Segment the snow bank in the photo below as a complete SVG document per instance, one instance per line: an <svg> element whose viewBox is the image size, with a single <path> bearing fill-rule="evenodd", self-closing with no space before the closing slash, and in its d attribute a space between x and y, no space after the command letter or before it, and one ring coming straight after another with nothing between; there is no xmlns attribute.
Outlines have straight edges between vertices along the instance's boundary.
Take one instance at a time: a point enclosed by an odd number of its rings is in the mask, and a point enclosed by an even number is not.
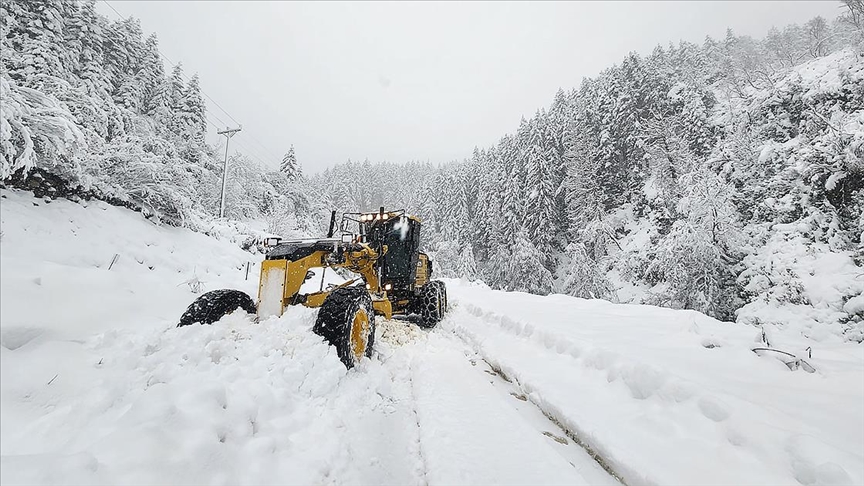
<svg viewBox="0 0 864 486"><path fill-rule="evenodd" d="M803 96L805 101L823 95L840 92L849 81L864 81L864 64L857 60L858 54L852 48L847 48L823 57L818 58L794 67L792 74L779 83L778 87L783 87L787 84L796 81L800 82L807 90Z"/></svg>
<svg viewBox="0 0 864 486"><path fill-rule="evenodd" d="M228 241L220 241L186 229L155 225L140 214L99 201L75 203L62 199L46 202L22 191L2 190L0 202L0 265L2 272L0 283L3 304L0 308L0 341L6 347L16 347L22 343L5 343L16 336L80 337L98 331L123 327L163 325L176 322L185 308L197 295L191 291L195 283L200 282L202 291L234 286L255 294L260 256L249 253ZM249 280L245 280L246 264L250 263Z"/></svg>
<svg viewBox="0 0 864 486"><path fill-rule="evenodd" d="M793 371L780 359L792 360L779 353L754 354L750 348L764 345L759 330L746 325L720 322L692 311L678 311L648 306L621 305L556 295L546 297L489 290L486 286L448 281L449 293L459 315L448 320L444 325L469 341L486 359L520 384L531 400L559 420L597 452L630 484L864 484L864 347L852 343L815 344L796 333L776 329L769 337L770 344L812 364L817 372ZM811 359L805 347L813 345Z"/></svg>
<svg viewBox="0 0 864 486"><path fill-rule="evenodd" d="M832 250L828 244L810 242L802 233L811 229L797 227L807 225L801 223L790 225L774 225L774 232L764 246L745 258L744 263L747 269L740 275L739 282L745 283L744 290L755 298L737 311L737 322L758 326L769 326L786 329L817 341L833 341L845 339L858 342L864 340L864 321L849 320L849 316L855 314L853 307L844 307L845 302L864 291L864 271L853 262L851 251Z"/></svg>

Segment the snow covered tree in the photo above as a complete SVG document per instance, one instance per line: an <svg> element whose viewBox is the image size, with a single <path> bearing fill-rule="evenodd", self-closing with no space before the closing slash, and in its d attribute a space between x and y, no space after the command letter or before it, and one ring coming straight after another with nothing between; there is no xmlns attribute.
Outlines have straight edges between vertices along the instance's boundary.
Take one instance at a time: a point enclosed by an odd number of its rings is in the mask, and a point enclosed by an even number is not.
<svg viewBox="0 0 864 486"><path fill-rule="evenodd" d="M184 140L194 142L198 144L203 144L206 131L206 110L201 93L198 76L194 74L186 85L182 94L181 104L178 111L174 113L177 120L178 126L180 133Z"/></svg>
<svg viewBox="0 0 864 486"><path fill-rule="evenodd" d="M567 195L568 211L571 219L570 224L572 230L571 241L580 242L585 245L589 254L597 262L607 254L610 244L616 242L613 228L608 224L606 211L604 205L603 189L598 181L597 173L600 162L590 156L584 139L580 137L574 137L573 145L565 155L568 166L568 174L564 186Z"/></svg>
<svg viewBox="0 0 864 486"><path fill-rule="evenodd" d="M0 96L3 100L3 108L0 114L0 180L5 180L19 170L25 172L37 166L40 162L49 165L62 164L72 158L76 150L85 145L85 136L77 126L71 113L55 99L37 90L16 86L4 77L0 77Z"/></svg>
<svg viewBox="0 0 864 486"><path fill-rule="evenodd" d="M104 19L95 12L96 0L87 0L81 4L80 12L69 21L74 25L76 36L78 51L77 69L75 73L82 81L92 95L106 98L111 89L110 79L103 67L105 61L103 52L105 42L104 31L107 27Z"/></svg>
<svg viewBox="0 0 864 486"><path fill-rule="evenodd" d="M158 118L163 118L167 116L170 100L162 60L158 48L157 36L153 34L147 38L144 48L144 55L141 68L136 77L142 86L142 111L147 115Z"/></svg>
<svg viewBox="0 0 864 486"><path fill-rule="evenodd" d="M558 222L559 213L556 204L556 193L560 182L556 180L556 168L561 162L557 156L557 149L551 140L544 140L543 134L545 130L544 122L545 114L538 112L530 122L529 137L525 148L527 171L526 184L527 198L524 225L532 241L543 256L544 266L551 267L551 256L556 244L557 236L560 226Z"/></svg>
<svg viewBox="0 0 864 486"><path fill-rule="evenodd" d="M545 257L531 242L526 230L522 228L517 232L513 241L508 270L504 276L503 289L510 291L519 291L543 295L551 293L553 289L553 277L551 273L544 265Z"/></svg>
<svg viewBox="0 0 864 486"><path fill-rule="evenodd" d="M455 270L456 276L472 281L477 278L477 268L476 263L471 245L463 245L461 252L460 250Z"/></svg>
<svg viewBox="0 0 864 486"><path fill-rule="evenodd" d="M566 248L565 253L569 259L564 269L564 276L559 289L561 293L577 297L586 298L606 299L612 301L617 301L613 286L606 276L602 268L591 257L583 244L579 242L573 242Z"/></svg>
<svg viewBox="0 0 864 486"><path fill-rule="evenodd" d="M504 137L500 143L506 177L503 193L502 210L504 214L504 228L508 234L513 234L518 230L524 220L525 206L524 200L527 194L525 187L525 175L526 169L519 145L520 140L527 138L528 122L523 119L520 123L519 133L524 135L514 137L510 136Z"/></svg>
<svg viewBox="0 0 864 486"><path fill-rule="evenodd" d="M297 180L301 175L301 169L296 159L293 144L289 147L289 150L283 157L280 168L280 171L287 176L289 180Z"/></svg>
<svg viewBox="0 0 864 486"><path fill-rule="evenodd" d="M178 137L182 137L184 132L183 102L185 93L185 86L182 65L182 63L178 63L173 67L169 80L167 81L168 113L168 118L164 121L172 133Z"/></svg>
<svg viewBox="0 0 864 486"><path fill-rule="evenodd" d="M735 192L724 180L704 168L699 168L680 177L680 182L685 191L678 208L685 218L675 221L670 232L654 247L655 258L647 271L669 287L663 298L668 299L665 303L674 307L693 309L721 319L731 319L734 315L734 310L740 305L735 280L734 266L741 260L740 249L744 243L733 201Z"/></svg>
<svg viewBox="0 0 864 486"><path fill-rule="evenodd" d="M482 279L489 285L494 288L503 289L507 288L512 256L510 242L499 241L490 248L490 257L488 262L481 273Z"/></svg>
<svg viewBox="0 0 864 486"><path fill-rule="evenodd" d="M60 2L43 0L27 1L3 2L4 42L10 51L4 49L3 64L10 77L15 81L28 84L34 87L42 87L41 77L46 76L64 80L68 75L69 54L64 49L64 32L66 20L63 14L68 12L67 6Z"/></svg>

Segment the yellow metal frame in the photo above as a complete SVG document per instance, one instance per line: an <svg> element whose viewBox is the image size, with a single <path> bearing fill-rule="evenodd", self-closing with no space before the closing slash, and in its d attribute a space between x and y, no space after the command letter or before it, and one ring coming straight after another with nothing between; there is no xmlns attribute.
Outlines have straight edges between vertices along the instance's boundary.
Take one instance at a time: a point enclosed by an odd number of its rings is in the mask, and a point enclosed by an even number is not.
<svg viewBox="0 0 864 486"><path fill-rule="evenodd" d="M280 316L286 306L298 304L313 308L320 307L334 289L301 295L299 291L305 281L308 271L313 268L343 268L360 275L365 282L366 287L373 296L373 308L376 314L382 315L389 320L393 314L393 304L381 287L375 268L376 261L388 251L385 244L380 255L366 243L359 243L359 249L345 252L343 261L336 263L329 260L331 252L322 250L316 251L307 256L294 261L284 259L266 260L262 262L259 284L258 301L259 307L264 297L265 285L270 272L274 270L284 274L284 282L282 282ZM416 288L429 281L428 257L421 252L415 283ZM357 282L356 278L339 285L337 288L346 287ZM409 302L404 300L397 303L398 308L403 309ZM418 218L407 216L413 219Z"/></svg>

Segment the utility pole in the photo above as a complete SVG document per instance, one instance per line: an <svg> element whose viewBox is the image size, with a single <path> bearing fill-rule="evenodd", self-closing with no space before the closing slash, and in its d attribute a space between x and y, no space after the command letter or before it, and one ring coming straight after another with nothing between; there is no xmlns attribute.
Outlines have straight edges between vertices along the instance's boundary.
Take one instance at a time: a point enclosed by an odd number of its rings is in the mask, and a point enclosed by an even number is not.
<svg viewBox="0 0 864 486"><path fill-rule="evenodd" d="M216 132L219 135L226 135L226 147L222 178L222 184L220 202L220 208L219 217L223 219L225 210L225 195L227 184L227 172L228 168L227 164L228 158L228 147L230 138L242 129L242 126L234 129L227 128L224 130Z"/></svg>

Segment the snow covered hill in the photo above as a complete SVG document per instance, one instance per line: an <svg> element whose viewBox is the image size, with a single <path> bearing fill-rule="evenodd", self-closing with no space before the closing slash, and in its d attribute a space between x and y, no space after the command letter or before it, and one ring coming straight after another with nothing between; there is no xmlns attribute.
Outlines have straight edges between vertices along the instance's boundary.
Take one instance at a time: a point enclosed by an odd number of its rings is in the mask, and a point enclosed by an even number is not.
<svg viewBox="0 0 864 486"><path fill-rule="evenodd" d="M187 282L200 279L207 289L233 287L255 294L257 268L253 265L246 281L246 263L260 259L233 244L181 229L155 226L136 213L95 202L85 206L60 199L46 204L22 192L2 190L0 256L0 483L18 484L618 484L864 484L864 347L847 343L814 343L782 330L766 337L770 344L797 357L750 350L765 345L757 328L717 321L698 313L574 298L493 291L481 284L449 280L451 310L439 327L428 333L406 320L379 321L375 358L347 372L332 349L310 331L316 311L292 307L281 318L255 323L247 316L234 314L211 326L173 327L185 307L195 296Z"/></svg>

